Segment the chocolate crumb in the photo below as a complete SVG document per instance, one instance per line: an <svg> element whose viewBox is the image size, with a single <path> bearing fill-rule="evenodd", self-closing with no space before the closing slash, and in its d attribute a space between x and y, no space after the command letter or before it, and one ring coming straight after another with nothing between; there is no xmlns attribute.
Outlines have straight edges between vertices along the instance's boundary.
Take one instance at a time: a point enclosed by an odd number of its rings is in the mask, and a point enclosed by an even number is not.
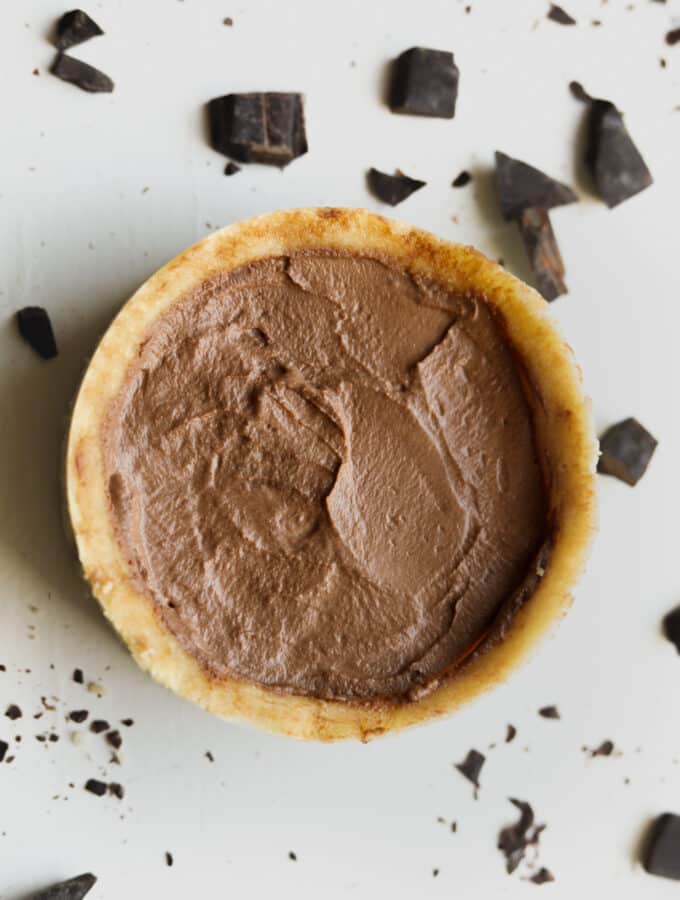
<svg viewBox="0 0 680 900"><path fill-rule="evenodd" d="M546 883L555 881L554 875L546 867L541 867L538 871L531 876L528 880L537 885L541 885Z"/></svg>
<svg viewBox="0 0 680 900"><path fill-rule="evenodd" d="M32 74L35 76L39 76L40 74L40 72L38 68L37 67L32 70Z"/></svg>
<svg viewBox="0 0 680 900"><path fill-rule="evenodd" d="M584 748L589 752L591 757L605 756L606 757L611 755L614 749L614 743L610 740L604 740L599 746L593 749Z"/></svg>
<svg viewBox="0 0 680 900"><path fill-rule="evenodd" d="M6 667L4 664L0 664L0 672L6 672Z"/></svg>
<svg viewBox="0 0 680 900"><path fill-rule="evenodd" d="M291 851L289 851L288 855L289 859L293 861L297 861L297 856L295 852Z"/></svg>
<svg viewBox="0 0 680 900"><path fill-rule="evenodd" d="M82 684L84 683L84 678L83 671L77 667L73 672L72 679L75 683Z"/></svg>
<svg viewBox="0 0 680 900"><path fill-rule="evenodd" d="M52 711L56 711L56 706L53 704L48 702L47 698L45 696L41 696L41 701L45 710Z"/></svg>
<svg viewBox="0 0 680 900"><path fill-rule="evenodd" d="M412 47L401 54L392 64L389 105L392 112L433 117L454 118L458 91L459 71L452 52L419 47Z"/></svg>
<svg viewBox="0 0 680 900"><path fill-rule="evenodd" d="M94 779L89 779L84 786L85 790L98 796L103 796L107 791L107 785L101 781Z"/></svg>
<svg viewBox="0 0 680 900"><path fill-rule="evenodd" d="M646 871L651 874L680 881L680 854L677 850L680 846L680 816L670 813L665 813L657 818L652 825L643 853L642 864Z"/></svg>
<svg viewBox="0 0 680 900"><path fill-rule="evenodd" d="M49 315L43 307L25 307L17 312L17 320L20 335L32 348L39 356L46 360L56 357L58 353L56 342Z"/></svg>
<svg viewBox="0 0 680 900"><path fill-rule="evenodd" d="M122 800L124 796L124 789L122 785L118 783L113 782L108 785L108 789L109 793L118 798Z"/></svg>
<svg viewBox="0 0 680 900"><path fill-rule="evenodd" d="M591 19L591 26L594 27L601 27L602 23L601 20L597 19L593 19L592 21Z"/></svg>
<svg viewBox="0 0 680 900"><path fill-rule="evenodd" d="M674 644L679 654L680 652L680 607L677 607L666 615L663 620L663 631L666 638Z"/></svg>
<svg viewBox="0 0 680 900"><path fill-rule="evenodd" d="M126 727L130 727L134 725L134 720L131 718L126 718L121 720L121 724L125 726Z"/></svg>
<svg viewBox="0 0 680 900"><path fill-rule="evenodd" d="M600 439L600 456L597 467L599 473L612 475L630 486L635 486L645 473L658 444L657 440L633 417L621 421L607 429Z"/></svg>
<svg viewBox="0 0 680 900"><path fill-rule="evenodd" d="M22 712L18 705L14 704L10 704L7 708L5 712L5 716L12 720L15 720L22 717Z"/></svg>
<svg viewBox="0 0 680 900"><path fill-rule="evenodd" d="M452 182L452 187L458 188L463 187L470 183L472 180L472 175L466 170L462 170L456 177Z"/></svg>
<svg viewBox="0 0 680 900"><path fill-rule="evenodd" d="M48 736L48 740L53 743L55 743L59 741L59 735L55 733L50 733Z"/></svg>
<svg viewBox="0 0 680 900"><path fill-rule="evenodd" d="M44 734L40 734L35 736L37 741L41 742L42 743L46 742L46 735Z"/></svg>
<svg viewBox="0 0 680 900"><path fill-rule="evenodd" d="M85 873L65 881L60 882L35 893L31 894L32 900L82 900L89 892L98 879L90 873Z"/></svg>
<svg viewBox="0 0 680 900"><path fill-rule="evenodd" d="M241 167L232 161L229 161L226 165L224 171L224 175L231 176L241 171Z"/></svg>
<svg viewBox="0 0 680 900"><path fill-rule="evenodd" d="M432 873L433 877L437 877L439 874L439 870L438 868L434 868L432 871Z"/></svg>
<svg viewBox="0 0 680 900"><path fill-rule="evenodd" d="M223 19L223 23L225 26L232 27L234 23L234 21L232 17L227 16Z"/></svg>
<svg viewBox="0 0 680 900"><path fill-rule="evenodd" d="M457 821L453 820L451 823L450 829L452 833L456 833L457 831Z"/></svg>
<svg viewBox="0 0 680 900"><path fill-rule="evenodd" d="M90 725L90 730L95 733L100 733L104 731L108 731L110 727L109 723L104 720L93 720Z"/></svg>
<svg viewBox="0 0 680 900"><path fill-rule="evenodd" d="M119 757L116 752L112 752L110 756L109 762L112 764L120 765L121 761Z"/></svg>
<svg viewBox="0 0 680 900"><path fill-rule="evenodd" d="M5 755L9 748L9 744L3 740L0 740L0 764L5 759Z"/></svg>
<svg viewBox="0 0 680 900"><path fill-rule="evenodd" d="M214 762L214 757L211 751L206 751L205 756L210 762Z"/></svg>
<svg viewBox="0 0 680 900"><path fill-rule="evenodd" d="M165 857L166 865L169 867L173 866L174 860L172 853L166 851L165 853Z"/></svg>
<svg viewBox="0 0 680 900"><path fill-rule="evenodd" d="M517 733L517 729L511 724L507 724L507 731L505 741L506 743L510 743L515 737Z"/></svg>
<svg viewBox="0 0 680 900"><path fill-rule="evenodd" d="M122 737L119 731L113 730L106 734L106 740L114 749L118 750L122 745Z"/></svg>
<svg viewBox="0 0 680 900"><path fill-rule="evenodd" d="M89 93L111 93L114 88L114 83L108 75L80 60L59 52L49 71L62 80L72 84Z"/></svg>
<svg viewBox="0 0 680 900"><path fill-rule="evenodd" d="M90 713L86 710L75 710L68 713L68 718L72 721L76 723L80 723L84 722L87 718Z"/></svg>
<svg viewBox="0 0 680 900"><path fill-rule="evenodd" d="M665 41L668 46L673 46L679 42L680 42L680 28L676 28L671 30L666 34Z"/></svg>
<svg viewBox="0 0 680 900"><path fill-rule="evenodd" d="M573 25L577 24L576 20L560 6L553 4L552 3L547 14L548 19L562 25Z"/></svg>
<svg viewBox="0 0 680 900"><path fill-rule="evenodd" d="M368 171L367 180L370 191L381 201L391 206L395 206L403 201L416 191L425 186L426 182L407 176L400 172L390 175L373 168Z"/></svg>
<svg viewBox="0 0 680 900"><path fill-rule="evenodd" d="M667 67L667 63L666 59L662 57L662 58L659 59L659 64L662 69L664 69Z"/></svg>
<svg viewBox="0 0 680 900"><path fill-rule="evenodd" d="M478 789L480 787L479 778L482 768L485 762L485 756L476 750L471 748L466 757L461 763L455 764L455 768Z"/></svg>
<svg viewBox="0 0 680 900"><path fill-rule="evenodd" d="M543 707L538 711L540 716L547 719L561 719L560 714L558 708L554 705L552 705Z"/></svg>

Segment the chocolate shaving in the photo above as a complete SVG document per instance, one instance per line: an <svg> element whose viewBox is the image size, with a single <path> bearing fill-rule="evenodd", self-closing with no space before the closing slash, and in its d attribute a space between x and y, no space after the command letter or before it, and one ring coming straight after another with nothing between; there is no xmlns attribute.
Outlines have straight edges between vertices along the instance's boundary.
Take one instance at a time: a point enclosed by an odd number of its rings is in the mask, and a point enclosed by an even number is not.
<svg viewBox="0 0 680 900"><path fill-rule="evenodd" d="M462 170L459 174L452 182L452 187L458 188L463 187L470 183L472 180L472 175L466 170Z"/></svg>
<svg viewBox="0 0 680 900"><path fill-rule="evenodd" d="M396 206L426 184L426 182L408 177L402 173L390 175L374 168L370 168L367 178L369 189L379 200L392 206Z"/></svg>
<svg viewBox="0 0 680 900"><path fill-rule="evenodd" d="M89 892L98 879L90 873L86 873L65 881L60 882L31 895L31 900L82 900Z"/></svg>
<svg viewBox="0 0 680 900"><path fill-rule="evenodd" d="M230 94L214 99L208 105L212 147L219 152L242 162L256 162L284 167L294 159L306 153L308 149L306 137L302 93L270 93Z"/></svg>
<svg viewBox="0 0 680 900"><path fill-rule="evenodd" d="M0 740L0 764L4 761L6 752L9 748L9 744L3 740Z"/></svg>
<svg viewBox="0 0 680 900"><path fill-rule="evenodd" d="M554 876L546 867L541 867L538 871L531 876L528 880L537 885L541 885L546 883L556 881Z"/></svg>
<svg viewBox="0 0 680 900"><path fill-rule="evenodd" d="M678 607L666 615L663 621L663 630L666 638L674 644L679 654L680 652L680 607Z"/></svg>
<svg viewBox="0 0 680 900"><path fill-rule="evenodd" d="M98 796L103 796L107 791L107 785L101 781L94 779L89 779L84 786L85 790Z"/></svg>
<svg viewBox="0 0 680 900"><path fill-rule="evenodd" d="M533 208L523 211L518 220L519 229L535 279L536 288L549 303L568 291L564 280L565 268L552 226L546 209Z"/></svg>
<svg viewBox="0 0 680 900"><path fill-rule="evenodd" d="M520 160L512 158L497 150L495 156L495 173L497 196L504 220L516 219L526 210L535 207L545 210L575 202L578 198L574 191L568 186L552 178L536 168Z"/></svg>
<svg viewBox="0 0 680 900"><path fill-rule="evenodd" d="M676 28L667 32L665 37L665 41L668 46L673 46L679 42L680 42L680 28Z"/></svg>
<svg viewBox="0 0 680 900"><path fill-rule="evenodd" d="M114 90L114 82L106 74L84 62L59 52L50 70L52 74L64 81L72 84L89 93L108 93Z"/></svg>
<svg viewBox="0 0 680 900"><path fill-rule="evenodd" d="M646 871L651 874L680 881L680 816L671 813L667 813L658 817L653 824L643 853L642 864Z"/></svg>
<svg viewBox="0 0 680 900"><path fill-rule="evenodd" d="M98 24L82 10L76 9L62 15L57 24L57 48L62 51L100 35L105 34Z"/></svg>
<svg viewBox="0 0 680 900"><path fill-rule="evenodd" d="M22 717L22 712L20 708L15 704L10 704L7 708L5 712L5 716L12 720L15 720Z"/></svg>
<svg viewBox="0 0 680 900"><path fill-rule="evenodd" d="M403 53L393 62L389 98L389 105L392 112L443 118L453 118L455 114L459 79L459 71L454 61L453 53L414 46Z"/></svg>
<svg viewBox="0 0 680 900"><path fill-rule="evenodd" d="M69 713L68 718L72 721L76 723L80 723L84 722L87 718L90 713L86 710L74 710Z"/></svg>
<svg viewBox="0 0 680 900"><path fill-rule="evenodd" d="M507 724L507 731L505 741L507 743L511 742L515 737L517 733L516 727L511 724Z"/></svg>
<svg viewBox="0 0 680 900"><path fill-rule="evenodd" d="M478 789L480 787L479 778L482 768L485 762L485 756L476 750L471 748L466 757L461 763L455 764L455 768Z"/></svg>
<svg viewBox="0 0 680 900"><path fill-rule="evenodd" d="M547 18L559 24L568 26L577 24L576 20L560 6L552 4L547 14Z"/></svg>
<svg viewBox="0 0 680 900"><path fill-rule="evenodd" d="M552 705L543 707L538 711L540 716L547 719L560 719L560 714L558 708L554 705Z"/></svg>
<svg viewBox="0 0 680 900"><path fill-rule="evenodd" d="M20 334L24 339L43 359L47 360L57 356L57 346L49 316L46 310L40 307L25 307L17 312L17 319Z"/></svg>
<svg viewBox="0 0 680 900"><path fill-rule="evenodd" d="M658 444L657 440L635 419L630 417L608 428L600 439L600 456L597 467L598 472L616 477L631 486L635 486L645 472Z"/></svg>

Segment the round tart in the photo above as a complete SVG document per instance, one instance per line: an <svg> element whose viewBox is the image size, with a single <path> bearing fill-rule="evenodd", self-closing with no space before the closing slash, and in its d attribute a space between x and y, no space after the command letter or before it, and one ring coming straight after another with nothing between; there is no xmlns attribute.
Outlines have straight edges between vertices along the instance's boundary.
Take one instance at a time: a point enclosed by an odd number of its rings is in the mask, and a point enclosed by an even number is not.
<svg viewBox="0 0 680 900"><path fill-rule="evenodd" d="M68 509L84 573L104 611L143 668L165 685L218 715L304 739L370 738L447 713L505 678L567 607L593 531L596 441L571 350L557 334L541 296L479 253L362 210L323 208L279 212L227 227L184 252L149 279L125 305L98 346L84 377L73 411L67 450Z"/></svg>

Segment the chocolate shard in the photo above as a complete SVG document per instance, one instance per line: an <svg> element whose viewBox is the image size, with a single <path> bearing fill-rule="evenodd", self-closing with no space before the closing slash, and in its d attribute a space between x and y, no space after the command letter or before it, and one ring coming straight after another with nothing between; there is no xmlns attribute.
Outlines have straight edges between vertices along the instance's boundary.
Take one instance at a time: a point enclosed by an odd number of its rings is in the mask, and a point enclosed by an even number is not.
<svg viewBox="0 0 680 900"><path fill-rule="evenodd" d="M510 157L499 151L495 152L495 173L497 196L504 220L516 219L527 209L536 207L544 210L578 201L577 195L570 187L552 178L536 168L522 161Z"/></svg>
<svg viewBox="0 0 680 900"><path fill-rule="evenodd" d="M561 7L552 3L547 14L547 18L561 25L576 25L577 23L573 17Z"/></svg>
<svg viewBox="0 0 680 900"><path fill-rule="evenodd" d="M560 714L558 708L554 705L551 705L540 708L538 712L541 717L549 719L560 719Z"/></svg>
<svg viewBox="0 0 680 900"><path fill-rule="evenodd" d="M678 607L666 615L663 621L663 630L666 638L674 644L679 654L680 652L680 607Z"/></svg>
<svg viewBox="0 0 680 900"><path fill-rule="evenodd" d="M389 97L389 105L392 112L443 118L453 118L455 114L459 80L459 71L452 52L418 47L413 47L403 52L393 63Z"/></svg>
<svg viewBox="0 0 680 900"><path fill-rule="evenodd" d="M86 13L78 8L63 14L57 24L57 48L62 51L100 35L104 33L98 24Z"/></svg>
<svg viewBox="0 0 680 900"><path fill-rule="evenodd" d="M452 186L456 188L464 187L472 181L472 175L466 170L462 170L459 174L452 182Z"/></svg>
<svg viewBox="0 0 680 900"><path fill-rule="evenodd" d="M406 176L402 173L390 175L373 168L368 171L367 180L370 191L381 201L390 205L395 206L403 201L426 184L426 182Z"/></svg>
<svg viewBox="0 0 680 900"><path fill-rule="evenodd" d="M85 785L85 790L98 796L103 796L107 791L107 785L104 783L96 779L89 779Z"/></svg>
<svg viewBox="0 0 680 900"><path fill-rule="evenodd" d="M653 824L642 861L645 870L651 874L671 879L680 880L680 816L671 813L667 813L658 817Z"/></svg>
<svg viewBox="0 0 680 900"><path fill-rule="evenodd" d="M307 152L308 146L306 137L302 93L275 93L256 93L230 94L211 100L208 106L212 147L219 152L242 162L255 162L280 166L284 166Z"/></svg>
<svg viewBox="0 0 680 900"><path fill-rule="evenodd" d="M31 895L31 900L82 900L89 892L98 879L92 873L86 873L68 880L60 882Z"/></svg>
<svg viewBox="0 0 680 900"><path fill-rule="evenodd" d="M635 486L645 472L658 444L657 440L632 416L608 428L600 439L600 455L597 468L598 472L614 476L631 486Z"/></svg>
<svg viewBox="0 0 680 900"><path fill-rule="evenodd" d="M456 769L477 788L479 788L479 777L485 761L485 756L476 750L471 748L466 757L462 762L455 765Z"/></svg>
<svg viewBox="0 0 680 900"><path fill-rule="evenodd" d="M568 291L564 280L565 268L547 211L540 208L531 208L522 212L518 220L520 232L535 279L537 289L549 303Z"/></svg>
<svg viewBox="0 0 680 900"><path fill-rule="evenodd" d="M546 867L541 867L538 871L533 874L528 880L534 884L539 885L555 881L554 875Z"/></svg>
<svg viewBox="0 0 680 900"><path fill-rule="evenodd" d="M18 325L20 334L27 342L43 359L47 360L56 357L58 352L53 330L47 311L41 307L26 307L18 311L17 316Z"/></svg>
<svg viewBox="0 0 680 900"><path fill-rule="evenodd" d="M595 190L609 208L613 208L650 186L654 180L644 160L626 129L622 114L612 102L600 99L590 99L585 162L593 180Z"/></svg>
<svg viewBox="0 0 680 900"><path fill-rule="evenodd" d="M114 90L114 82L106 74L84 62L60 52L57 56L50 70L52 74L64 81L72 84L89 93L108 93Z"/></svg>

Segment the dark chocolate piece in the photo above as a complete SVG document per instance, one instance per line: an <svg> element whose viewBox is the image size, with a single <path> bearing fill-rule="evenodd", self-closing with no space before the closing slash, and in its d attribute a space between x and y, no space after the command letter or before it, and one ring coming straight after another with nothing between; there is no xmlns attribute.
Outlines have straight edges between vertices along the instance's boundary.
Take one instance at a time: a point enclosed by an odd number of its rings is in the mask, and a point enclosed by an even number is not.
<svg viewBox="0 0 680 900"><path fill-rule="evenodd" d="M73 681L79 684L84 684L84 676L82 670L78 668L74 669L72 677Z"/></svg>
<svg viewBox="0 0 680 900"><path fill-rule="evenodd" d="M635 486L645 472L658 444L656 440L636 419L631 417L620 422L607 429L600 439L600 456L597 468L598 472L614 476L631 486Z"/></svg>
<svg viewBox="0 0 680 900"><path fill-rule="evenodd" d="M576 20L560 6L552 4L547 14L547 18L561 25L573 25L577 24Z"/></svg>
<svg viewBox="0 0 680 900"><path fill-rule="evenodd" d="M459 174L452 182L452 186L456 188L464 187L472 181L472 175L466 170L462 170Z"/></svg>
<svg viewBox="0 0 680 900"><path fill-rule="evenodd" d="M65 881L60 882L31 895L31 900L82 900L89 892L98 879L90 873L86 873Z"/></svg>
<svg viewBox="0 0 680 900"><path fill-rule="evenodd" d="M174 861L173 855L169 852L166 852L165 855L166 865L170 867L173 865Z"/></svg>
<svg viewBox="0 0 680 900"><path fill-rule="evenodd" d="M291 851L290 851L288 855L289 859L292 861L297 861L297 856L295 852Z"/></svg>
<svg viewBox="0 0 680 900"><path fill-rule="evenodd" d="M17 312L18 327L21 335L42 358L47 360L57 356L57 346L49 316L46 310L41 307L25 307Z"/></svg>
<svg viewBox="0 0 680 900"><path fill-rule="evenodd" d="M455 765L456 769L477 788L480 788L479 777L485 761L485 756L476 750L471 748L466 757L462 762Z"/></svg>
<svg viewBox="0 0 680 900"><path fill-rule="evenodd" d="M666 615L663 621L663 630L666 638L674 644L679 654L680 652L680 607L678 607Z"/></svg>
<svg viewBox="0 0 680 900"><path fill-rule="evenodd" d="M642 861L645 870L651 874L680 881L680 816L671 813L667 813L658 817L653 824Z"/></svg>
<svg viewBox="0 0 680 900"><path fill-rule="evenodd" d="M393 112L434 117L453 118L455 113L459 79L459 71L454 61L453 53L414 46L401 54L393 63L389 100L389 106Z"/></svg>
<svg viewBox="0 0 680 900"><path fill-rule="evenodd" d="M680 42L680 28L675 28L667 32L665 39L667 45L672 46L679 42Z"/></svg>
<svg viewBox="0 0 680 900"><path fill-rule="evenodd" d="M106 74L84 62L59 52L50 70L52 74L64 81L73 84L86 92L95 93L105 93L112 92L114 88L114 82Z"/></svg>
<svg viewBox="0 0 680 900"><path fill-rule="evenodd" d="M90 725L90 730L95 733L100 733L104 731L108 731L110 727L109 723L104 720L93 720Z"/></svg>
<svg viewBox="0 0 680 900"><path fill-rule="evenodd" d="M589 751L591 757L595 757L602 756L606 757L611 755L614 749L614 743L608 739L602 742L599 746Z"/></svg>
<svg viewBox="0 0 680 900"><path fill-rule="evenodd" d="M507 732L505 740L506 744L510 742L515 738L517 732L516 727L511 724L507 724Z"/></svg>
<svg viewBox="0 0 680 900"><path fill-rule="evenodd" d="M550 302L568 291L564 280L565 268L548 214L544 209L532 208L524 211L518 220L520 232L535 279L536 287L546 301Z"/></svg>
<svg viewBox="0 0 680 900"><path fill-rule="evenodd" d="M215 150L242 162L255 162L283 166L307 152L308 147L306 138L302 95L298 93L271 93L256 93L229 94L212 100L208 105L212 145Z"/></svg>
<svg viewBox="0 0 680 900"><path fill-rule="evenodd" d="M560 714L558 708L554 705L551 705L540 708L538 712L541 717L549 719L560 719Z"/></svg>
<svg viewBox="0 0 680 900"><path fill-rule="evenodd" d="M231 176L241 171L241 167L235 163L230 160L226 165L224 171L224 175Z"/></svg>
<svg viewBox="0 0 680 900"><path fill-rule="evenodd" d="M119 749L122 745L122 737L119 731L113 730L106 734L106 740L115 750Z"/></svg>
<svg viewBox="0 0 680 900"><path fill-rule="evenodd" d="M408 177L402 173L391 175L382 172L372 167L368 173L367 178L369 189L379 200L392 206L396 206L426 184L426 182Z"/></svg>
<svg viewBox="0 0 680 900"><path fill-rule="evenodd" d="M122 800L124 796L124 789L122 785L118 783L113 782L108 785L108 790L110 794Z"/></svg>
<svg viewBox="0 0 680 900"><path fill-rule="evenodd" d="M89 779L85 785L85 790L98 796L102 796L106 793L107 789L107 785L104 783L96 779Z"/></svg>
<svg viewBox="0 0 680 900"><path fill-rule="evenodd" d="M22 717L22 712L20 708L15 704L10 704L7 708L5 712L5 716L12 720L15 720Z"/></svg>
<svg viewBox="0 0 680 900"><path fill-rule="evenodd" d="M552 178L536 168L517 159L512 158L496 150L495 158L496 172L495 172L497 196L503 217L507 220L516 219L527 209L535 207L545 210L577 201L577 196L570 187Z"/></svg>
<svg viewBox="0 0 680 900"><path fill-rule="evenodd" d="M528 880L536 885L540 885L555 881L554 875L546 867L541 867L538 871L531 876Z"/></svg>
<svg viewBox="0 0 680 900"><path fill-rule="evenodd" d="M87 718L90 713L86 710L75 710L70 712L68 718L72 721L76 723L80 723L84 722Z"/></svg>
<svg viewBox="0 0 680 900"><path fill-rule="evenodd" d="M509 798L511 803L520 811L520 817L515 824L503 828L499 834L497 845L506 858L506 871L511 875L523 859L528 847L538 844L541 832L545 829L545 825L534 825L534 813L530 804L515 798Z"/></svg>
<svg viewBox="0 0 680 900"><path fill-rule="evenodd" d="M8 743L3 740L0 740L0 764L5 759L5 755L9 747Z"/></svg>
<svg viewBox="0 0 680 900"><path fill-rule="evenodd" d="M98 24L82 10L76 9L62 15L57 24L57 48L62 51L100 35L104 33Z"/></svg>
<svg viewBox="0 0 680 900"><path fill-rule="evenodd" d="M125 726L126 727L130 727L134 725L134 720L131 718L126 718L121 720L121 724Z"/></svg>

